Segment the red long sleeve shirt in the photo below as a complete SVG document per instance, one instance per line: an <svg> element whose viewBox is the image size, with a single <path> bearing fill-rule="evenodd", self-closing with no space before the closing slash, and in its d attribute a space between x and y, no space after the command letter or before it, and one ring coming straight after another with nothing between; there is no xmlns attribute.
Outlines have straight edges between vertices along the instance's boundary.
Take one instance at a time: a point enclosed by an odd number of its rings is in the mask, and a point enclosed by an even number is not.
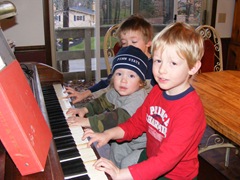
<svg viewBox="0 0 240 180"><path fill-rule="evenodd" d="M198 161L198 146L200 142L206 126L206 122L203 107L200 99L193 87L178 95L174 96L169 96L156 85L152 90L141 107L136 112L131 118L124 123L119 125L125 132L124 138L118 141L130 140L139 136L145 131L147 135L147 160L135 165L128 167L134 179L139 180L155 179L163 175L170 179L192 179L196 177L198 173L199 162Z"/></svg>

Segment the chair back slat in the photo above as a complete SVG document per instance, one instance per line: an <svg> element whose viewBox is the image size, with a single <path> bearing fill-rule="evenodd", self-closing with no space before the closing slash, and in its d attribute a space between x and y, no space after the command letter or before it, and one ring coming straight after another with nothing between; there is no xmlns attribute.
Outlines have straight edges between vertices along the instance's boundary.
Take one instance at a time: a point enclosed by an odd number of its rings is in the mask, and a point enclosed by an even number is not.
<svg viewBox="0 0 240 180"><path fill-rule="evenodd" d="M110 58L113 58L117 53L120 48L120 45L118 39L116 35L116 32L119 26L119 24L118 24L111 26L106 33L104 37L103 48L104 56L107 72L108 76L109 75L111 71Z"/></svg>

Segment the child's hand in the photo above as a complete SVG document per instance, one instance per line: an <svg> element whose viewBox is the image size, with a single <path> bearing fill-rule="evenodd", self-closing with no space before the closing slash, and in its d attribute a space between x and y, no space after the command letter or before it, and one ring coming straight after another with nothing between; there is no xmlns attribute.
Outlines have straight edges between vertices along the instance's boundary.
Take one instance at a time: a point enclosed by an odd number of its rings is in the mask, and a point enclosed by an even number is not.
<svg viewBox="0 0 240 180"><path fill-rule="evenodd" d="M72 103L74 104L80 102L84 99L91 95L91 91L90 90L86 90L86 91L79 93L81 92L76 91L72 88L70 87L66 87L66 91L65 92L69 94L67 97L68 98L73 98L73 99Z"/></svg>
<svg viewBox="0 0 240 180"><path fill-rule="evenodd" d="M74 116L78 115L80 117L84 117L86 113L87 114L88 113L88 109L84 107L82 108L69 108L67 112L65 113L68 115Z"/></svg>
<svg viewBox="0 0 240 180"><path fill-rule="evenodd" d="M112 178L113 179L117 179L117 177L120 171L120 169L116 166L115 165L112 161L109 160L104 158L101 158L95 162L93 166L98 170L103 171L110 175Z"/></svg>
<svg viewBox="0 0 240 180"><path fill-rule="evenodd" d="M75 108L69 108L67 112L66 113L67 115L71 115L74 116L79 114L79 109Z"/></svg>
<svg viewBox="0 0 240 180"><path fill-rule="evenodd" d="M70 117L68 117L67 120L68 125L71 126L77 126L80 121L80 119L78 117L74 116Z"/></svg>
<svg viewBox="0 0 240 180"><path fill-rule="evenodd" d="M90 127L90 124L88 118L85 118L73 116L68 118L67 117L67 121L70 127L78 126L85 127Z"/></svg>
<svg viewBox="0 0 240 180"><path fill-rule="evenodd" d="M78 110L78 115L79 117L83 117L88 113L88 109L84 107L83 107L79 109Z"/></svg>
<svg viewBox="0 0 240 180"><path fill-rule="evenodd" d="M96 147L98 148L108 143L111 138L107 135L109 134L102 132L104 133L96 133L94 132L90 129L85 129L84 132L84 134L82 138L84 140L88 137L90 137L90 139L88 143L88 147L90 147L92 143L97 142L97 146Z"/></svg>
<svg viewBox="0 0 240 180"><path fill-rule="evenodd" d="M71 94L67 97L75 97L73 96L74 94L75 93L79 93L72 88L67 86L64 88L66 89L64 93L66 93Z"/></svg>

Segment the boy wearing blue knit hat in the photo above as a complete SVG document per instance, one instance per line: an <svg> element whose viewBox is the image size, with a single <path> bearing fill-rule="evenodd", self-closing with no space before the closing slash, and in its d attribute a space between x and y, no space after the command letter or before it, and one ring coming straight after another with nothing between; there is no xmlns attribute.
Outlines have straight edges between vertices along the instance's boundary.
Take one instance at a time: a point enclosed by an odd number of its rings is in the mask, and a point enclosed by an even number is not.
<svg viewBox="0 0 240 180"><path fill-rule="evenodd" d="M99 97L87 103L81 108L72 108L68 110L67 114L72 116L67 119L68 123L72 125L80 125L83 127L87 127L91 128L94 132L103 132L103 131L114 127L130 118L141 105L148 94L144 88L146 77L148 65L148 57L139 49L133 46L122 47L116 56L113 61L112 68L112 76L110 84L111 88L107 92L103 94ZM120 150L122 152L110 152L111 156L110 158L114 163L120 167L123 160L126 159L132 162L126 162L131 164L136 162L138 158L134 159L135 157L135 150L137 151L142 148L146 147L146 138L144 133L144 135L130 142L122 144L116 148L110 150L116 151Z"/></svg>
<svg viewBox="0 0 240 180"><path fill-rule="evenodd" d="M151 24L143 17L139 15L131 15L131 16L124 20L120 25L116 33L116 35L118 38L119 42L118 42L121 46L122 47L126 47L131 45L140 49L145 53L148 58L149 62L148 72L147 72L146 76L146 80L147 84L145 87L148 93L155 84L156 86L156 82L153 77L152 70L152 61L153 63L149 49L150 48L153 36L153 28ZM66 87L66 91L69 95L67 97L72 99L72 103L75 104L80 102L84 99L91 96L94 98L98 97L104 92L106 92L109 87L109 84L111 80L112 74L110 73L106 79L103 79L87 89L81 92L76 91L75 89L70 87Z"/></svg>

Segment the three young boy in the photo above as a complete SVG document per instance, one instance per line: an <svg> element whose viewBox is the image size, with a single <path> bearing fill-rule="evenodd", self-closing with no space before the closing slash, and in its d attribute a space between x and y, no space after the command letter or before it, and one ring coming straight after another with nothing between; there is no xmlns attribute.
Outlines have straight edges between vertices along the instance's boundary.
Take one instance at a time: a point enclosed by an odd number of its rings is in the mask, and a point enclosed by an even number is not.
<svg viewBox="0 0 240 180"><path fill-rule="evenodd" d="M200 61L203 55L203 39L190 25L183 23L175 23L168 26L155 36L151 45L153 58L152 71L155 80L158 84L152 89L144 102L138 109L135 114L126 121L116 127L106 130L102 133L95 133L88 128L82 138L91 137L90 144L96 141L99 147L107 143L111 140L117 140L117 142L131 141L145 133L147 134L147 147L137 155L138 163L130 166L119 169L113 162L103 158L99 159L95 164L95 168L106 172L114 179L155 179L159 178L178 179L193 179L197 177L198 171L198 145L204 132L206 124L204 113L201 101L196 92L191 85L189 80L199 69L201 65ZM129 39L136 34L132 28L131 31L122 31L122 37ZM144 41L147 44L152 40ZM134 44L134 39L129 41ZM130 36L125 36L127 32ZM125 41L121 41L123 45Z"/></svg>
<svg viewBox="0 0 240 180"><path fill-rule="evenodd" d="M153 65L153 75L158 84L151 91L142 105L130 119L114 128L107 130L102 133L95 133L89 129L85 131L83 138L90 137L89 145L94 142L97 142L97 147L104 145L110 140L116 140L120 142L128 141L139 136L145 132L147 136L147 146L145 151L142 151L137 164L125 168L119 169L109 160L102 158L95 163L95 168L106 172L114 179L193 179L197 177L199 164L198 159L198 147L206 126L206 122L203 107L199 97L189 81L192 76L197 73L201 65L201 61L204 51L202 37L196 32L194 28L185 23L175 23L168 26L154 37L152 45Z"/></svg>

